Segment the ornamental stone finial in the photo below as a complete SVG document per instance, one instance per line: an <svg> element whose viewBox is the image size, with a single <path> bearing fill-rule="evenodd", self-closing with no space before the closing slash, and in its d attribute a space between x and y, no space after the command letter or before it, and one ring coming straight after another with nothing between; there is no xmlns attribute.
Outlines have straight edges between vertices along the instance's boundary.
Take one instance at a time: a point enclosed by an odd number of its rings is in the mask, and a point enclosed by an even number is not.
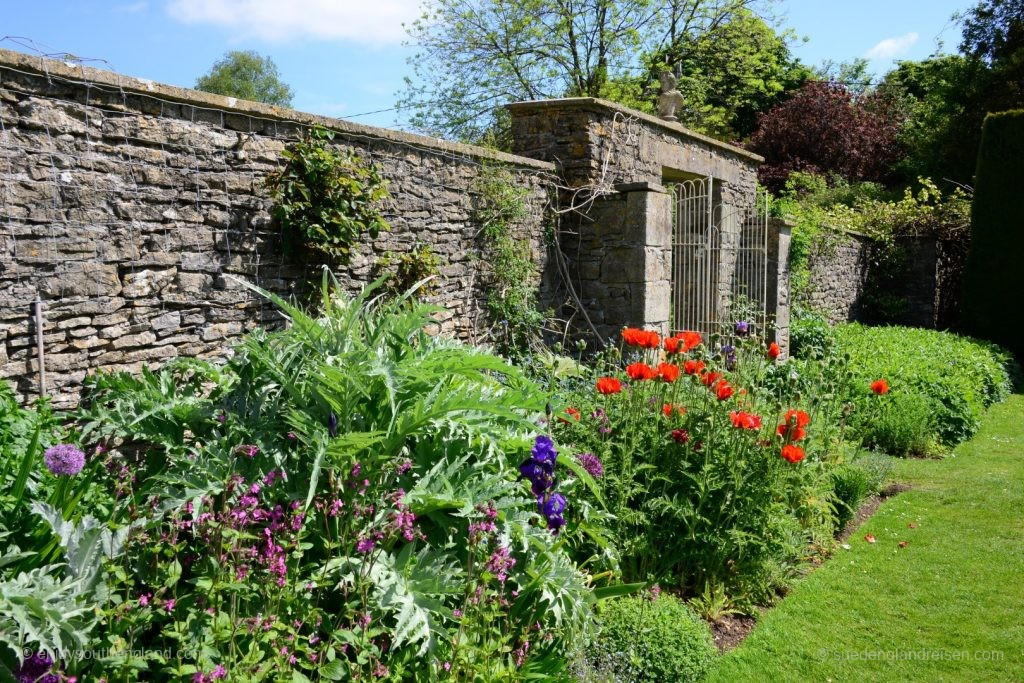
<svg viewBox="0 0 1024 683"><path fill-rule="evenodd" d="M680 92L676 88L677 80L674 74L670 72L662 72L660 76L661 89L661 93L658 100L658 111L659 117L666 121L674 122L679 119L674 115L677 110L683 103L684 99Z"/></svg>

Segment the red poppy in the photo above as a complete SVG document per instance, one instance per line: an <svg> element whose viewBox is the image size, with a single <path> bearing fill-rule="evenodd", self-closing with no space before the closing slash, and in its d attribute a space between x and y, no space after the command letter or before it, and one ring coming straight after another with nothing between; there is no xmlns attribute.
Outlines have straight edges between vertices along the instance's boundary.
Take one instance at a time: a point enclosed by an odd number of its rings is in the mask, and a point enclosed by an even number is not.
<svg viewBox="0 0 1024 683"><path fill-rule="evenodd" d="M701 375L701 380L706 387L710 387L716 383L722 376L722 373L716 372L706 372Z"/></svg>
<svg viewBox="0 0 1024 683"><path fill-rule="evenodd" d="M778 358L781 353L780 347L776 342L772 342L768 348L768 355L770 359L774 360Z"/></svg>
<svg viewBox="0 0 1024 683"><path fill-rule="evenodd" d="M685 407L681 406L676 406L670 403L665 403L662 408L663 414L667 417L671 416L673 409L677 411L679 415L683 415L686 411Z"/></svg>
<svg viewBox="0 0 1024 683"><path fill-rule="evenodd" d="M622 389L622 385L619 379L612 377L600 377L595 384L598 392L606 395L619 393Z"/></svg>
<svg viewBox="0 0 1024 683"><path fill-rule="evenodd" d="M640 362L634 363L626 367L626 373L632 380L639 381L649 380L658 376L658 372L645 363Z"/></svg>
<svg viewBox="0 0 1024 683"><path fill-rule="evenodd" d="M658 347L660 343L660 336L657 332L644 330L636 328L625 328L622 333L622 339L627 345L653 349Z"/></svg>
<svg viewBox="0 0 1024 683"><path fill-rule="evenodd" d="M783 446L780 454L782 458L793 464L800 462L806 455L804 451L801 447L793 445L786 445Z"/></svg>
<svg viewBox="0 0 1024 683"><path fill-rule="evenodd" d="M879 379L871 383L870 388L873 393L877 395L883 395L889 392L889 385L885 379Z"/></svg>
<svg viewBox="0 0 1024 683"><path fill-rule="evenodd" d="M678 365L666 363L660 363L657 369L659 377L667 382L674 382L678 379L680 372Z"/></svg>
<svg viewBox="0 0 1024 683"><path fill-rule="evenodd" d="M734 427L741 429L752 430L759 430L762 425L762 420L760 416L754 414L741 411L731 411L729 416Z"/></svg>
<svg viewBox="0 0 1024 683"><path fill-rule="evenodd" d="M689 375L693 375L699 373L704 369L705 365L703 361L689 360L684 362L684 372Z"/></svg>
<svg viewBox="0 0 1024 683"><path fill-rule="evenodd" d="M808 414L802 411L791 409L784 415L784 422L778 426L777 433L784 438L790 441L798 441L803 439L806 435L805 427L810 423L810 418Z"/></svg>
<svg viewBox="0 0 1024 683"><path fill-rule="evenodd" d="M666 338L664 343L665 349L668 353L685 353L700 344L701 340L701 336L698 332L690 331L682 331L671 337Z"/></svg>
<svg viewBox="0 0 1024 683"><path fill-rule="evenodd" d="M734 391L733 389L726 380L723 379L718 381L715 388L717 399L720 401L728 399L732 396Z"/></svg>
<svg viewBox="0 0 1024 683"><path fill-rule="evenodd" d="M566 414L571 417L578 422L581 417L580 411L572 407L568 407L565 411ZM563 417L559 417L558 420L565 424L570 424L569 420L568 420Z"/></svg>
<svg viewBox="0 0 1024 683"><path fill-rule="evenodd" d="M684 429L676 429L671 432L671 436L673 440L680 444L686 444L689 440L689 436L688 432Z"/></svg>

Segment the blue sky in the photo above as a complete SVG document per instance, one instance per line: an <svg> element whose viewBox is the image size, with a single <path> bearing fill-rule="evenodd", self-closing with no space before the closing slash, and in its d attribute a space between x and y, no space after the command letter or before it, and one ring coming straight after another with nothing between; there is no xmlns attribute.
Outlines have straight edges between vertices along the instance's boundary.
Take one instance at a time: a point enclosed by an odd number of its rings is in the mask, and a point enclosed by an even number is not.
<svg viewBox="0 0 1024 683"><path fill-rule="evenodd" d="M0 36L27 38L42 52L67 52L81 58L106 60L89 64L160 82L188 87L229 49L252 49L273 57L284 80L295 89L294 108L323 115L347 117L372 125L401 127L390 110L366 116L353 116L392 107L404 76L411 71L405 61L414 51L402 43L405 35L401 24L417 17L419 0L0 0ZM817 66L825 60L842 61L869 56L872 71L880 76L899 59L921 59L935 52L941 44L948 53L959 44L960 29L949 21L952 14L976 4L971 0L783 0L776 5L782 26L792 28L807 41L794 43L794 52L806 63ZM10 39L0 41L0 47L28 52L32 50Z"/></svg>

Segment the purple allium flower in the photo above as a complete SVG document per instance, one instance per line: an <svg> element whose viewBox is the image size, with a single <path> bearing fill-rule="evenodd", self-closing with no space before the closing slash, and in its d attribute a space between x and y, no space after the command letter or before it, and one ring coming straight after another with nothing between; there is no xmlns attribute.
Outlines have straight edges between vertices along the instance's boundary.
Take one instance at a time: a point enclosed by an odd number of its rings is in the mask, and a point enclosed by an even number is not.
<svg viewBox="0 0 1024 683"><path fill-rule="evenodd" d="M75 446L68 444L59 444L46 450L44 454L44 460L47 467L54 475L63 475L72 476L78 474L83 468L85 464L85 454Z"/></svg>
<svg viewBox="0 0 1024 683"><path fill-rule="evenodd" d="M591 453L583 453L576 456L577 460L583 469L595 478L601 478L604 472L603 465L598 457Z"/></svg>
<svg viewBox="0 0 1024 683"><path fill-rule="evenodd" d="M742 320L736 322L735 327L735 333L739 336L745 336L749 331L749 322Z"/></svg>

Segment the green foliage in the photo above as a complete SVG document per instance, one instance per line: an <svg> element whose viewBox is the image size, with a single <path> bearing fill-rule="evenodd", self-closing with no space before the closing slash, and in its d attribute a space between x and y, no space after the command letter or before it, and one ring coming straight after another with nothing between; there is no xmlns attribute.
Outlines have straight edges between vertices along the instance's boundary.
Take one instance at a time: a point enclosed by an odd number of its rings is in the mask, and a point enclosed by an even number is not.
<svg viewBox="0 0 1024 683"><path fill-rule="evenodd" d="M641 110L655 112L659 92L658 78L661 71L671 71L678 76L677 88L684 96L685 106L676 113L682 124L702 133L729 140L748 138L756 129L758 116L772 108L789 92L801 86L812 73L790 54L789 44L796 37L792 31L776 32L771 26L749 9L737 7L723 21L706 32L678 34L675 41L647 56L646 99L637 103ZM606 97L634 107L632 102L620 98L623 93L609 92Z"/></svg>
<svg viewBox="0 0 1024 683"><path fill-rule="evenodd" d="M512 175L508 170L497 166L484 167L477 181L475 190L480 193L480 201L475 213L475 220L480 223L484 255L490 267L490 278L487 304L499 350L505 354L516 355L528 348L539 336L544 314L538 310L536 282L538 275L528 241L515 235L516 225L528 215L527 190L514 184Z"/></svg>
<svg viewBox="0 0 1024 683"><path fill-rule="evenodd" d="M374 263L374 276L379 277L386 272L387 278L385 284L389 294L394 297L401 296L419 286L415 293L419 297L428 297L437 293L437 286L431 281L439 274L441 262L429 244L416 245L410 251L398 253L387 252Z"/></svg>
<svg viewBox="0 0 1024 683"><path fill-rule="evenodd" d="M645 0L588 0L570 4L555 0L502 0L481 4L466 0L431 0L424 8L423 16L409 26L410 39L419 51L409 59L414 77L408 78L398 106L410 112L413 125L428 134L469 141L507 141L507 121L501 106L510 102L565 97L612 97L627 104L651 98L645 83L631 78L665 42L693 45L750 6L750 0L681 0L667 4ZM771 54L775 47L754 41L756 53L741 63L750 67L739 76L762 77L761 53ZM761 88L746 82L745 87L756 92ZM743 89L735 79L730 84ZM724 82L729 76L718 74ZM713 52L713 45L703 46Z"/></svg>
<svg viewBox="0 0 1024 683"><path fill-rule="evenodd" d="M884 77L879 89L895 100L906 117L898 139L904 152L893 166L897 181L909 184L921 176L950 181L970 186L975 169L981 122L986 108L981 102L988 75L984 66L969 58L958 55L941 55L918 61L902 61Z"/></svg>
<svg viewBox="0 0 1024 683"><path fill-rule="evenodd" d="M893 296L894 287L904 276L909 265L900 238L930 235L949 240L967 240L971 195L959 186L949 193L944 193L928 178L918 178L918 189L906 188L901 196L894 197L877 183L866 182L850 183L836 176L828 178L817 174L797 172L791 174L782 193L773 203L772 210L775 215L784 216L793 222L790 252L791 290L797 303L805 302L810 284L810 264L814 257L829 254L843 237L843 231L866 235L876 241L871 253L872 265L865 295L868 314L874 313L874 320L886 322L898 319L905 302Z"/></svg>
<svg viewBox="0 0 1024 683"><path fill-rule="evenodd" d="M904 681L1016 680L1024 661L1017 624L1024 609L1024 591L1006 590L1024 574L1020 529L1024 493L1024 447L1024 395L1015 395L988 411L978 436L957 448L956 457L941 461L889 458L892 480L910 485L910 490L890 499L852 536L838 556L797 585L776 608L764 613L749 638L719 660L708 683L734 683L740 681ZM863 652L866 643L886 643L881 649L912 643L916 652L953 651L993 653L979 657L939 657L926 661L913 654L855 658L844 653ZM868 534L875 536L876 543L865 542Z"/></svg>
<svg viewBox="0 0 1024 683"><path fill-rule="evenodd" d="M883 452L897 456L920 456L937 455L941 453L935 442L936 424L930 400L923 396L905 393L895 393L890 398L883 397L876 401L864 412L859 427L859 432L866 447L879 449Z"/></svg>
<svg viewBox="0 0 1024 683"><path fill-rule="evenodd" d="M282 152L286 164L268 177L267 182L276 202L275 215L290 238L342 262L347 262L351 247L365 230L372 239L389 226L381 215L379 203L388 197L387 184L376 167L363 161L353 153L339 151L331 147L335 132L319 127L312 127L303 140L291 144Z"/></svg>
<svg viewBox="0 0 1024 683"><path fill-rule="evenodd" d="M14 656L19 661L25 658L28 651L48 652L53 660L56 654L86 649L94 616L94 609L83 597L84 592L81 580L63 577L61 566L49 565L22 572L9 574L5 567L18 561L21 554L16 547L8 546L0 555L0 646L5 646L7 651L0 647L0 678L6 673L9 680L14 680L9 671L15 667Z"/></svg>
<svg viewBox="0 0 1024 683"><path fill-rule="evenodd" d="M277 66L270 57L264 57L252 50L245 51L229 51L213 65L209 73L197 79L195 86L197 90L285 107L290 107L293 94L292 89L280 80Z"/></svg>
<svg viewBox="0 0 1024 683"><path fill-rule="evenodd" d="M669 361L680 373L676 381L624 379L621 367L628 364L627 374L644 370L633 362L659 363L655 352L626 347L621 358L607 355L585 380L566 379L557 404L578 410L579 417L556 420L556 436L576 453L596 456L603 465L603 476L594 479L595 492L580 491L594 508L588 535L575 552L596 571L620 572L625 581L657 581L688 596L723 592L729 607L747 612L771 599L792 577L810 545L827 545L833 533L829 472L838 455L843 426L842 407L836 385L846 386L826 363L776 365L767 358L765 342L754 336L737 338L724 333ZM804 409L811 424L793 440L783 438L776 430L789 410ZM621 393L602 394L594 390L597 378L612 377L625 381ZM725 373L719 378L696 369L686 374L686 363L705 362L707 372ZM780 457L784 446L799 449L795 464ZM745 429L735 422L741 412L753 416L754 422ZM732 355L719 351L723 343L736 347ZM719 395L719 379L726 383Z"/></svg>
<svg viewBox="0 0 1024 683"><path fill-rule="evenodd" d="M790 339L790 355L795 358L804 359L831 359L834 353L835 339L833 328L826 318L805 307L797 305L791 310Z"/></svg>
<svg viewBox="0 0 1024 683"><path fill-rule="evenodd" d="M883 456L871 455L864 455L849 463L840 464L832 473L833 485L833 494L836 512L836 531L841 531L854 517L862 504L871 496L879 493L891 469Z"/></svg>
<svg viewBox="0 0 1024 683"><path fill-rule="evenodd" d="M965 329L979 336L1005 345L1024 360L1024 320L1012 311L1024 294L1021 284L1020 264L1024 262L1024 197L1020 190L1024 175L1021 170L1020 160L1024 154L1024 110L991 115L986 120L977 169L977 188L972 209L972 235L965 276L965 291L962 314Z"/></svg>
<svg viewBox="0 0 1024 683"><path fill-rule="evenodd" d="M932 426L927 435L950 447L969 438L976 432L985 408L1006 398L1009 392L1008 354L994 346L945 332L903 327L867 327L856 323L836 327L836 354L849 356L849 368L853 375L849 398L858 404L860 430L870 440L873 429L885 429L892 437L891 445L901 447L914 441L920 446L922 437L916 434L902 411L914 411L917 418ZM870 384L879 378L887 380L891 392L881 396L871 394ZM927 403L928 413L924 414L921 409L903 396L919 397Z"/></svg>
<svg viewBox="0 0 1024 683"><path fill-rule="evenodd" d="M607 676L611 679L653 683L679 683L701 681L709 670L717 655L707 624L676 597L668 594L653 595L647 594L621 598L605 603L600 612L600 632L587 652L590 676Z"/></svg>
<svg viewBox="0 0 1024 683"><path fill-rule="evenodd" d="M118 559L105 564L102 618L93 647L199 650L201 657L148 660L146 680L181 680L225 666L232 681L375 678L392 681L513 680L563 671L566 650L588 633L593 594L562 545L537 519L537 503L517 471L543 408L543 394L517 370L496 356L425 333L437 309L403 298L376 297L372 286L354 301L324 278L322 309L314 316L271 296L291 321L286 330L249 334L225 368L197 361L132 378L122 374L96 379L81 418L90 437L112 440L98 480L117 493L118 505L102 524L125 543ZM139 662L113 657L98 662L74 663L76 673L135 681ZM56 520L61 538L94 538L97 527L88 521L66 529ZM79 555L68 542L67 561Z"/></svg>

